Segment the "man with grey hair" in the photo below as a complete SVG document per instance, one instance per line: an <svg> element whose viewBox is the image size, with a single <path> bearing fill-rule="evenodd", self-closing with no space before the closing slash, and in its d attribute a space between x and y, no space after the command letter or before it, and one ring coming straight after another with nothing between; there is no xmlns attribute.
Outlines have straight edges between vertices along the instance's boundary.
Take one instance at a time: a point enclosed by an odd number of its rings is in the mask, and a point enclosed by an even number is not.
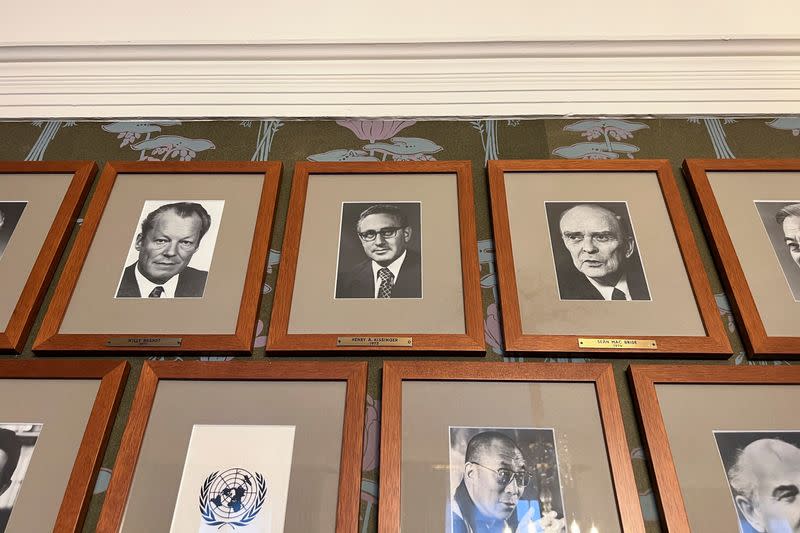
<svg viewBox="0 0 800 533"><path fill-rule="evenodd" d="M784 242L794 262L800 266L800 203L796 203L785 206L776 213L776 220L778 224L782 229L784 234Z"/></svg>
<svg viewBox="0 0 800 533"><path fill-rule="evenodd" d="M800 449L782 440L769 438L756 440L745 447L739 452L736 462L728 471L728 477L736 505L742 515L758 533L800 533Z"/></svg>

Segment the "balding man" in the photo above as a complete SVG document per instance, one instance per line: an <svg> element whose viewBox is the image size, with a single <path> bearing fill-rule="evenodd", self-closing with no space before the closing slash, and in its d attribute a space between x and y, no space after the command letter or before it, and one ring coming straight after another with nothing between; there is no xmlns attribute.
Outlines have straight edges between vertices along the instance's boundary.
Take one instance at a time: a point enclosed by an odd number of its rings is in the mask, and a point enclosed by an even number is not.
<svg viewBox="0 0 800 533"><path fill-rule="evenodd" d="M728 472L729 481L734 494L734 499L740 512L753 528L760 533L800 533L800 448L778 439L760 439L751 443L741 450L734 465Z"/></svg>
<svg viewBox="0 0 800 533"><path fill-rule="evenodd" d="M636 245L632 231L626 221L609 209L597 204L578 204L564 211L559 219L559 230L561 238L572 260L573 269L566 265L557 272L561 300L649 300L650 296L642 270L630 268Z"/></svg>
<svg viewBox="0 0 800 533"><path fill-rule="evenodd" d="M551 512L537 521L532 519L537 508L532 506L521 518L515 512L519 499L532 480L532 476L527 470L523 454L514 440L499 431L485 431L472 436L466 448L463 478L452 497L452 533L525 533L532 531L559 533L565 530L565 519L556 519L556 512Z"/></svg>

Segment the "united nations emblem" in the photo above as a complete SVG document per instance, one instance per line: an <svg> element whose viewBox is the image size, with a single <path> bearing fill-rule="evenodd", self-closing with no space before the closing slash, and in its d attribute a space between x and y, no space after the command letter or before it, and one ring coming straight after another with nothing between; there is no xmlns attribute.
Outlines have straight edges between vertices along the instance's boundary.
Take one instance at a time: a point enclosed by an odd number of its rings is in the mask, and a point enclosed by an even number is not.
<svg viewBox="0 0 800 533"><path fill-rule="evenodd" d="M246 470L239 468L233 468L220 472L213 472L206 479L200 489L199 505L202 518L208 526L216 526L229 525L239 527L247 526L254 520L262 508L266 498L267 490L266 481L260 473L253 474Z"/></svg>

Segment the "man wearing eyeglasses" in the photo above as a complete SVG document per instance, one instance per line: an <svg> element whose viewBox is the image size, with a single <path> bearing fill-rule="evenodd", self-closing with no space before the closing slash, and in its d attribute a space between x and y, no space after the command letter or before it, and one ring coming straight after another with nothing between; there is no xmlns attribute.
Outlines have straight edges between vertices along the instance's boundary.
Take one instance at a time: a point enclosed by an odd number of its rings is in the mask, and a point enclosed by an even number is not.
<svg viewBox="0 0 800 533"><path fill-rule="evenodd" d="M534 515L539 507L532 506L521 517L515 512L519 501L532 479L521 451L513 439L497 431L484 431L473 436L467 445L463 478L452 497L452 533L561 533L565 531L565 520L556 518L556 512L552 511L537 519Z"/></svg>
<svg viewBox="0 0 800 533"><path fill-rule="evenodd" d="M367 258L358 264L351 270L339 274L336 287L336 298L422 298L421 260L419 253L408 247L412 234L412 229L405 214L396 205L386 204L374 204L360 214L355 230Z"/></svg>

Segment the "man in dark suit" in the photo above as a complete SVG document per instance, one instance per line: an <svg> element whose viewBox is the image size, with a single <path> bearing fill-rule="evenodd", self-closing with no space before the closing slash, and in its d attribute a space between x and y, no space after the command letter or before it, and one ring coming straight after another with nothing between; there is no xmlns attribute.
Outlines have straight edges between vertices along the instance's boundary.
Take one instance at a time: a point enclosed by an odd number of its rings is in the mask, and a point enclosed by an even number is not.
<svg viewBox="0 0 800 533"><path fill-rule="evenodd" d="M578 204L563 212L559 222L560 236L572 259L572 264L563 263L556 266L561 300L651 300L641 264L635 254L635 243L630 226L611 210L596 204Z"/></svg>
<svg viewBox="0 0 800 533"><path fill-rule="evenodd" d="M179 202L164 205L148 214L142 224L141 232L136 237L135 248L139 253L138 261L125 268L117 293L117 297L148 298L202 297L208 272L188 267L189 262L199 246L211 223L210 215L202 205L192 202Z"/></svg>
<svg viewBox="0 0 800 533"><path fill-rule="evenodd" d="M376 204L363 211L360 215L355 228L367 259L359 263L351 270L339 274L336 287L336 298L422 298L421 259L419 253L407 248L413 232L405 215L396 206L388 204Z"/></svg>

